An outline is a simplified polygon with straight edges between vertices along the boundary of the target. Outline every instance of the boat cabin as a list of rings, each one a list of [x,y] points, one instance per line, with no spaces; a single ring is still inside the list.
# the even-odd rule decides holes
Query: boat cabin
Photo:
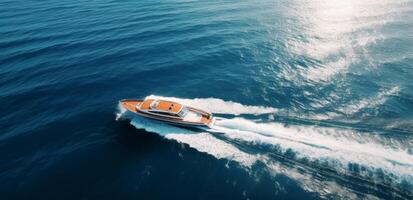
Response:
[[[184,106],[178,103],[164,100],[147,99],[143,101],[143,102],[136,106],[139,110],[153,114],[158,115],[162,115],[170,117],[174,117],[183,118],[186,114],[189,111]]]
[[[209,127],[213,125],[214,119],[211,113],[189,106],[185,106],[179,103],[174,102],[165,100],[149,99],[142,100],[136,99],[125,99],[120,101],[121,106],[126,109],[138,115],[145,117],[178,125],[187,126],[205,126]]]

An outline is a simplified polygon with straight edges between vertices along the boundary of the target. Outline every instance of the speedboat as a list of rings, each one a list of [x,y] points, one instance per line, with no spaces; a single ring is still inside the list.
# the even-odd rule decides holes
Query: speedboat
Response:
[[[170,124],[179,126],[194,127],[200,127],[198,128],[206,127],[208,128],[214,125],[215,119],[211,113],[203,110],[188,106],[183,105],[179,103],[165,100],[157,99],[147,99],[143,100],[135,99],[124,99],[120,101],[120,105],[127,110],[137,115],[155,120],[164,122]]]

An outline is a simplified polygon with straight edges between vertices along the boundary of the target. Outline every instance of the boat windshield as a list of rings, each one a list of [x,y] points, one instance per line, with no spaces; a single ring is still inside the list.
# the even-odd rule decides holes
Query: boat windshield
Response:
[[[159,101],[155,100],[157,101],[153,101],[150,105],[150,108],[153,109],[154,109],[159,105]]]
[[[178,116],[182,118],[186,116],[184,115],[186,115],[188,111],[187,108],[183,107],[179,113],[178,112]]]

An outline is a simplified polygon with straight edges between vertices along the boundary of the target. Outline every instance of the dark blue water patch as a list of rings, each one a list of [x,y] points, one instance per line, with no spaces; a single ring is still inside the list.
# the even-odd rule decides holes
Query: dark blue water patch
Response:
[[[263,123],[280,123],[284,125],[303,125],[336,128],[360,132],[366,138],[382,137],[387,141],[404,141],[394,148],[406,149],[411,156],[413,102],[412,98],[411,17],[412,2],[353,2],[351,13],[346,5],[307,1],[303,2],[243,1],[104,1],[6,1],[0,2],[0,157],[0,189],[5,199],[42,198],[122,198],[255,199],[283,199],[340,198],[333,192],[325,194],[321,191],[309,192],[304,189],[302,180],[291,179],[284,171],[275,176],[266,170],[267,164],[259,161],[250,171],[229,158],[220,160],[182,144],[134,128],[124,121],[116,122],[117,100],[125,98],[143,98],[151,94],[193,99],[211,97],[243,104],[278,108],[280,112],[262,115],[242,114],[238,117]],[[375,196],[381,198],[406,199],[411,183],[405,180],[395,185],[386,182],[387,171],[370,172],[382,178],[374,181],[359,176],[369,167],[351,163],[344,174],[304,158],[297,160],[294,149],[280,155],[264,144],[253,147],[218,136],[218,140],[226,142],[249,154],[275,155],[270,158],[277,165],[291,167],[297,165],[304,169],[300,172],[316,182],[331,181],[350,193],[356,191],[358,197]],[[305,77],[312,70],[321,77]],[[343,67],[331,61],[344,60]],[[323,69],[337,73],[332,75],[323,73]],[[228,118],[236,117],[229,114],[222,114]]]
[[[240,168],[234,163],[228,168],[224,166],[227,161],[215,159],[195,151],[187,146],[163,139],[156,135],[136,130],[126,122],[115,122],[110,119],[99,118],[85,126],[78,126],[85,119],[74,118],[67,120],[64,127],[58,123],[45,127],[41,130],[33,130],[31,136],[23,138],[17,137],[10,147],[2,145],[9,149],[29,140],[32,145],[27,145],[2,158],[11,161],[9,166],[3,166],[2,180],[9,180],[2,188],[2,194],[9,198],[76,198],[80,197],[97,198],[141,198],[150,197],[156,199],[161,199],[166,197],[189,198],[219,198],[273,198],[277,196],[281,198],[312,198],[316,197],[310,193],[302,192],[294,194],[286,191],[291,190],[300,190],[296,184],[285,178],[276,179],[283,187],[282,189],[274,186],[274,180],[265,174],[261,174],[259,183],[244,170]],[[14,166],[19,166],[19,175],[9,179],[12,173],[4,173],[17,168]],[[108,121],[104,135],[99,127],[102,121]],[[194,182],[198,182],[196,187],[192,187]],[[24,155],[25,160],[17,159]],[[49,132],[56,132],[52,135],[48,135]],[[16,193],[22,190],[26,193]],[[45,183],[40,185],[36,182]]]

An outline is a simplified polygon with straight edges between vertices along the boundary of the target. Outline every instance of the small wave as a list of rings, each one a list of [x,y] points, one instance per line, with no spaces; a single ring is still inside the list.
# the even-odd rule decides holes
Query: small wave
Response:
[[[336,61],[332,61],[327,63],[323,66],[315,67],[311,67],[305,70],[302,69],[300,72],[302,76],[306,78],[308,80],[316,81],[317,82],[324,81],[328,81],[337,74],[345,72],[350,64],[353,62],[351,59],[343,58],[341,58]]]
[[[367,98],[364,98],[360,100],[353,102],[346,106],[342,107],[338,109],[339,111],[348,115],[354,114],[361,110],[365,108],[373,108],[381,105],[385,103],[387,100],[389,96],[393,96],[397,95],[400,91],[400,87],[399,86],[395,86],[387,90],[382,90],[378,92],[375,96]]]

